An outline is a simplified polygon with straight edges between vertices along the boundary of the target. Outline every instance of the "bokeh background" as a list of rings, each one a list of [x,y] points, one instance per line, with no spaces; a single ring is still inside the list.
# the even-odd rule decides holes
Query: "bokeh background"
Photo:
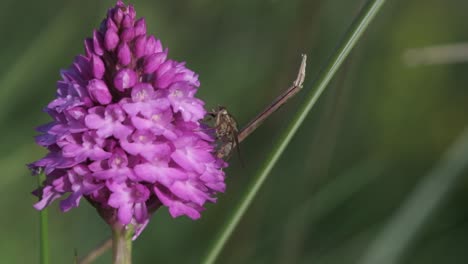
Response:
[[[463,167],[468,162],[467,147],[459,139],[468,123],[468,61],[455,63],[419,64],[404,54],[410,49],[468,41],[467,0],[423,0],[405,1],[389,0],[321,98],[271,174],[219,258],[219,263],[376,263],[468,263],[468,170]],[[171,219],[166,209],[159,210],[145,231],[134,244],[134,263],[199,263],[235,207],[311,88],[311,84],[363,3],[359,0],[244,0],[236,1],[194,0],[166,1],[132,0],[139,15],[146,17],[149,31],[161,39],[174,59],[187,61],[189,67],[199,73],[202,85],[198,93],[210,108],[223,104],[244,124],[294,81],[302,52],[309,56],[306,85],[301,93],[272,117],[241,145],[242,164],[234,154],[227,172],[228,188],[215,205],[211,204],[198,222],[183,218]],[[32,208],[35,198],[29,193],[38,183],[27,171],[25,164],[42,156],[45,152],[33,143],[34,127],[49,121],[41,110],[54,96],[60,69],[68,66],[75,55],[83,52],[82,42],[100,22],[113,2],[92,0],[70,1],[47,0],[31,1],[1,0],[0,19],[0,147],[0,251],[2,263],[38,263],[38,213]],[[81,256],[110,236],[110,232],[91,207],[83,200],[80,208],[61,214],[55,203],[50,209],[51,263],[72,263],[75,249]],[[448,161],[442,157],[454,146],[460,148]],[[95,263],[110,263],[110,252],[98,259]]]

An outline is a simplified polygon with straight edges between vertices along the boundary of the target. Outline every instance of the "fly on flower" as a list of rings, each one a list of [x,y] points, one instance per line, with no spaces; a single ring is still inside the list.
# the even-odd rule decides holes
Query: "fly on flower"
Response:
[[[305,77],[305,73],[307,56],[303,53],[301,63],[298,74],[296,79],[290,87],[273,101],[269,106],[254,118],[240,131],[238,130],[237,123],[232,115],[227,110],[224,106],[220,106],[208,113],[209,117],[214,118],[214,124],[211,128],[215,130],[215,135],[220,144],[218,147],[216,154],[218,158],[223,159],[229,158],[234,147],[236,148],[240,158],[239,143],[241,142],[257,128],[269,116],[283,105],[291,98],[299,92],[302,88]]]
[[[240,156],[238,136],[239,131],[238,130],[237,123],[233,116],[228,112],[226,108],[222,106],[218,106],[217,108],[212,110],[209,114],[214,120],[214,126],[216,137],[220,142],[220,145],[217,151],[217,158],[229,158],[232,153],[234,146]]]

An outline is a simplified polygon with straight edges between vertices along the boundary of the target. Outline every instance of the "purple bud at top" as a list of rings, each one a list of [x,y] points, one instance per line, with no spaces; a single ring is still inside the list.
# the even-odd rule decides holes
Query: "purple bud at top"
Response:
[[[129,5],[127,9],[128,14],[130,17],[132,21],[134,21],[136,17],[136,12],[133,6],[131,5]]]
[[[144,18],[139,18],[135,23],[134,30],[135,28],[135,36],[146,35],[146,23]]]
[[[94,77],[95,78],[100,79],[104,76],[105,68],[104,64],[100,57],[93,55],[91,61],[92,72]]]
[[[89,57],[91,57],[94,51],[93,44],[93,39],[89,38],[87,38],[84,43],[86,56]]]
[[[150,36],[147,40],[147,42],[145,51],[145,55],[150,55],[154,53],[159,53],[163,51],[162,45],[160,40],[156,40],[153,36]]]
[[[104,45],[107,51],[111,51],[115,49],[117,46],[119,42],[119,37],[117,33],[117,32],[112,29],[108,29],[105,34],[105,36]]]
[[[80,55],[75,58],[74,66],[77,72],[86,77],[91,77],[91,67],[89,58],[87,58],[81,55]],[[70,72],[70,76],[72,76],[75,74],[72,72]]]
[[[127,66],[131,61],[131,54],[129,46],[128,47],[127,43],[124,42],[120,44],[117,51],[118,61],[122,66]]]
[[[126,42],[130,42],[135,36],[134,28],[125,28],[120,35],[121,40]]]
[[[127,14],[125,15],[124,15],[121,26],[122,26],[123,30],[124,29],[132,28],[134,23],[134,22],[131,17]]]
[[[103,105],[105,105],[109,104],[112,100],[112,95],[111,95],[107,86],[104,81],[97,79],[92,79],[94,80],[90,80],[87,86],[87,89],[92,99]]]
[[[95,30],[93,36],[93,41],[94,53],[100,56],[101,56],[104,54],[103,43],[103,38],[100,32],[99,32]]]
[[[163,49],[161,41],[159,39],[157,40],[156,41],[154,47],[154,51],[152,52],[156,53],[163,52]],[[167,47],[165,51],[167,54],[168,52]]]
[[[146,43],[146,37],[145,35],[141,35],[136,38],[134,44],[134,54],[135,58],[139,59],[145,55]]]
[[[115,8],[117,9],[114,9],[113,21],[114,21],[116,25],[120,25],[122,20],[124,16],[124,15],[123,11],[119,8]],[[110,20],[112,19],[107,19]]]
[[[124,91],[126,89],[134,86],[137,80],[137,76],[135,72],[134,71],[130,69],[125,68],[120,70],[119,70],[115,77],[113,82],[115,87],[120,91]]]
[[[147,39],[146,44],[145,55],[150,55],[154,53],[157,53],[157,51],[155,51],[156,43],[157,42],[154,36],[151,36]],[[162,49],[161,50],[162,52]]]
[[[103,31],[109,30],[113,30],[115,32],[119,31],[118,30],[118,28],[114,21],[112,19],[108,19],[106,22],[106,27]]]
[[[157,70],[160,65],[165,61],[167,57],[167,53],[163,52],[159,52],[161,53],[156,53],[149,56],[145,58],[144,65],[144,72],[147,73],[152,73]]]

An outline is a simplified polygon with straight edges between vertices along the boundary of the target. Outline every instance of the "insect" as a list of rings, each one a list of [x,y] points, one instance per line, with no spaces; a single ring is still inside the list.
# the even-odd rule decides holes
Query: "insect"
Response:
[[[214,126],[216,137],[219,141],[220,145],[217,151],[218,158],[229,158],[231,154],[234,147],[239,151],[238,130],[237,123],[233,116],[228,112],[226,108],[222,106],[218,106],[218,107],[208,114],[214,118]]]
[[[237,123],[231,114],[227,110],[224,106],[219,106],[211,112],[208,113],[215,121],[213,129],[215,130],[216,137],[220,144],[218,147],[217,154],[218,158],[229,158],[234,147],[236,148],[240,158],[239,146],[239,142],[241,142],[257,128],[260,126],[263,121],[282,106],[302,89],[305,75],[307,55],[303,54],[301,63],[298,74],[291,87],[290,87],[273,101],[269,106],[254,118],[239,132],[237,127]]]

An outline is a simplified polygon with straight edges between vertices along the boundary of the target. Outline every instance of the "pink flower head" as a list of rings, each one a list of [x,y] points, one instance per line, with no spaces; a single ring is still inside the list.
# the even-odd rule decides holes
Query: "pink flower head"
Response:
[[[206,114],[203,101],[194,97],[200,84],[196,73],[186,68],[185,64],[168,59],[168,52],[157,39],[146,34],[146,24],[143,18],[136,20],[135,9],[119,0],[114,8],[110,9],[99,30],[94,31],[92,37],[85,40],[85,55],[77,56],[71,67],[61,72],[62,79],[57,83],[57,96],[44,110],[54,119],[51,123],[38,127],[40,135],[35,138],[37,143],[50,151],[45,157],[28,165],[35,175],[43,170],[47,177],[42,187],[33,192],[41,199],[33,206],[40,211],[56,199],[61,199],[60,207],[63,212],[78,206],[82,197],[92,203],[109,224],[135,225],[138,235],[146,225],[152,213],[160,206],[166,206],[173,217],[185,215],[193,219],[199,218],[205,202],[216,202],[215,194],[225,190],[223,169],[227,164],[214,155],[215,140],[212,135],[204,133],[200,122]]]

